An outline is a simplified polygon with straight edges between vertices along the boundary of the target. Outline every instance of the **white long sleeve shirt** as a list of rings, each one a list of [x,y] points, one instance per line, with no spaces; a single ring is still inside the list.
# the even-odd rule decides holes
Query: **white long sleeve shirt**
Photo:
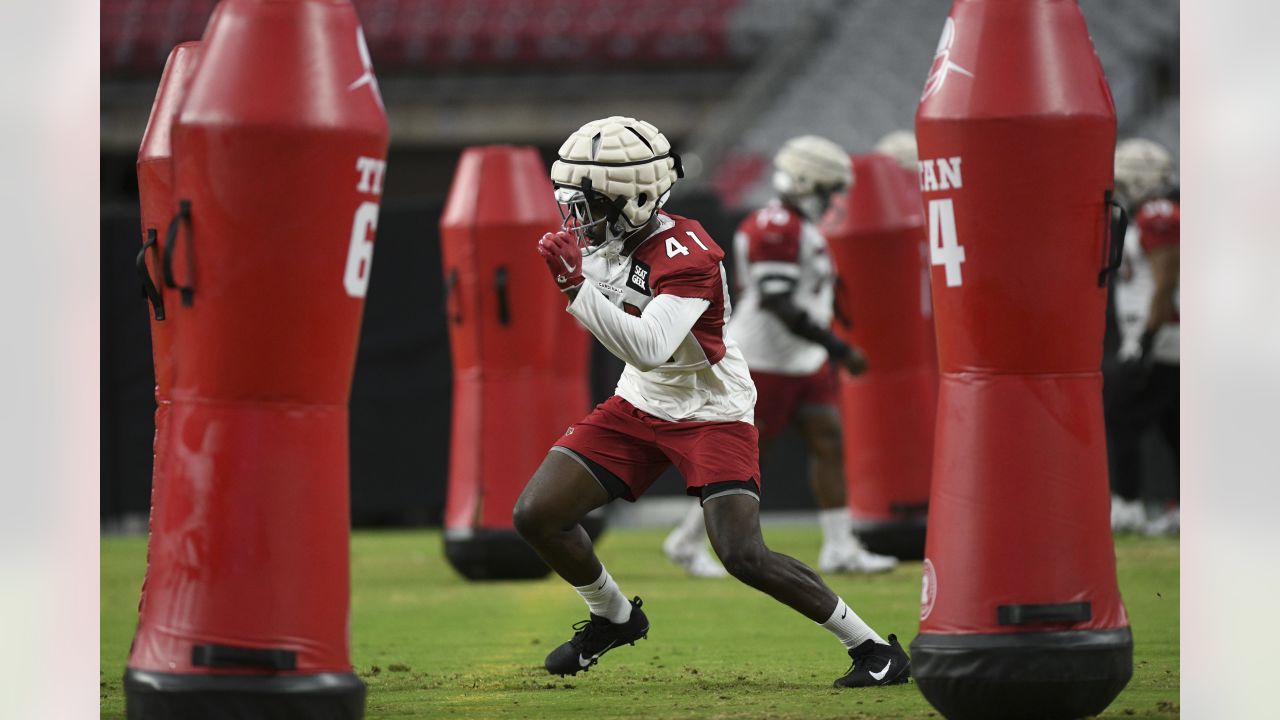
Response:
[[[670,295],[659,295],[646,305],[640,317],[628,315],[610,302],[592,283],[584,283],[569,311],[583,323],[611,353],[642,372],[649,372],[667,363],[683,340],[690,338],[693,325],[710,306],[708,300]]]
[[[585,281],[567,308],[608,350],[626,363],[615,392],[640,410],[669,421],[752,421],[756,394],[746,363],[735,343],[723,334],[731,312],[722,261],[724,254],[696,222],[663,213],[658,229],[627,256],[600,252],[582,259]]]

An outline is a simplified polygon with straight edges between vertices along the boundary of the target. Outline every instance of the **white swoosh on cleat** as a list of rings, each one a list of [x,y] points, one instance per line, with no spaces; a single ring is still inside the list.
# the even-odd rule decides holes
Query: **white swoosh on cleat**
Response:
[[[891,660],[886,663],[884,668],[879,672],[869,672],[869,674],[874,680],[879,681],[883,680],[892,665],[892,661]]]
[[[565,258],[561,257],[559,259],[569,272],[573,272],[577,269],[576,265],[570,265]]]
[[[580,653],[578,659],[581,668],[585,668],[589,666],[616,643],[616,642],[611,643],[600,651],[589,658],[584,658]]]

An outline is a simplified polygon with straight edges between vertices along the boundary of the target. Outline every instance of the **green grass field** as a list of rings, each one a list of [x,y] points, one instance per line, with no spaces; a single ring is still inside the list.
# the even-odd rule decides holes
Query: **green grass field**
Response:
[[[734,580],[690,580],[663,559],[659,546],[665,530],[626,530],[605,533],[598,552],[627,595],[641,595],[652,627],[648,640],[612,652],[588,673],[565,679],[549,677],[542,668],[544,654],[571,635],[571,623],[587,617],[583,602],[558,578],[518,583],[468,583],[453,572],[443,557],[441,534],[432,531],[356,532],[352,540],[352,661],[368,688],[366,718],[491,717],[928,718],[939,717],[913,685],[839,692],[829,686],[847,668],[848,659],[835,639],[815,624]],[[1120,583],[1135,635],[1135,676],[1102,717],[1177,718],[1179,687],[1179,557],[1177,540],[1122,537],[1117,544]],[[145,538],[105,538],[101,542],[101,716],[123,718],[122,676],[135,623],[138,594],[145,563]],[[906,647],[917,629],[920,563],[908,563],[882,576],[835,576],[827,579],[835,590],[881,633],[896,632]],[[817,527],[764,527],[771,548],[813,563],[821,539]]]

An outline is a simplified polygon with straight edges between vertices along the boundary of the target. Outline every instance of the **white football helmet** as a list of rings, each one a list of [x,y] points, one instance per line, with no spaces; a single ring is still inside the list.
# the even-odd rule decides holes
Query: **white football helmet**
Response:
[[[914,134],[911,130],[899,129],[890,132],[882,137],[875,146],[875,151],[892,157],[903,167],[913,172],[918,171],[918,151],[917,142]]]
[[[1157,197],[1171,186],[1173,178],[1173,158],[1167,149],[1155,142],[1141,138],[1133,138],[1119,142],[1116,147],[1114,173],[1116,189],[1122,199],[1135,207],[1146,201]]]
[[[849,188],[854,180],[852,165],[848,152],[835,143],[819,136],[808,135],[792,138],[785,143],[774,157],[773,188],[787,201],[798,209],[812,222],[817,222],[827,210],[832,196]]]
[[[559,159],[552,164],[551,177],[563,220],[563,228],[575,234],[585,256],[615,241],[622,240],[646,226],[667,199],[671,188],[683,172],[679,157],[659,130],[649,123],[629,117],[613,116],[587,123],[571,135],[559,149]]]

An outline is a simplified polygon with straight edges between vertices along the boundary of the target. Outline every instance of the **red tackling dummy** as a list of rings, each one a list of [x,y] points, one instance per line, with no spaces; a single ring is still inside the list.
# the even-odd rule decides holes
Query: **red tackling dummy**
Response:
[[[129,717],[361,717],[365,688],[351,671],[349,651],[349,499],[347,410],[365,293],[369,282],[388,138],[385,113],[354,8],[343,0],[227,0],[219,5],[202,40],[199,64],[172,127],[173,197],[160,270],[167,286],[177,290],[165,309],[173,334],[172,404],[153,504],[147,587],[125,679]]]
[[[1116,582],[1099,372],[1106,300],[1104,269],[1109,259],[1110,198],[1116,128],[1112,98],[1077,2],[1059,0],[956,0],[946,21],[917,114],[920,182],[929,233],[933,294],[941,377],[919,636],[913,642],[913,673],[924,696],[947,718],[1075,718],[1100,714],[1132,675],[1132,638]]]
[[[870,551],[914,559],[923,558],[938,381],[926,231],[919,190],[891,156],[874,153],[852,157],[856,181],[850,192],[836,197],[822,227],[839,275],[835,302],[841,311],[832,327],[842,339],[863,349],[869,360],[869,370],[861,376],[840,378],[847,497],[856,532]]]
[[[174,375],[172,321],[167,321],[166,307],[173,309],[179,304],[178,293],[163,283],[161,255],[166,228],[173,214],[172,174],[170,126],[185,95],[195,68],[200,42],[188,42],[176,46],[171,52],[165,67],[139,151],[137,165],[142,227],[143,247],[138,258],[138,268],[152,307],[151,334],[155,381],[156,410],[154,416],[155,432],[153,444],[152,507],[165,481],[166,452]],[[147,602],[147,580],[145,576],[139,606],[141,614]]]
[[[581,256],[572,240],[557,231],[562,223],[545,166],[533,147],[487,146],[467,148],[460,158],[440,225],[447,300],[446,309],[453,369],[453,405],[449,476],[445,515],[445,552],[453,567],[469,579],[542,577],[550,570],[514,530],[511,514],[521,490],[546,456],[548,445],[589,409],[588,335],[564,309],[567,298],[554,290],[530,253],[530,238],[551,236],[546,246],[538,246],[553,276],[564,273],[566,285],[581,282]],[[577,267],[577,275],[566,270],[560,258]]]

